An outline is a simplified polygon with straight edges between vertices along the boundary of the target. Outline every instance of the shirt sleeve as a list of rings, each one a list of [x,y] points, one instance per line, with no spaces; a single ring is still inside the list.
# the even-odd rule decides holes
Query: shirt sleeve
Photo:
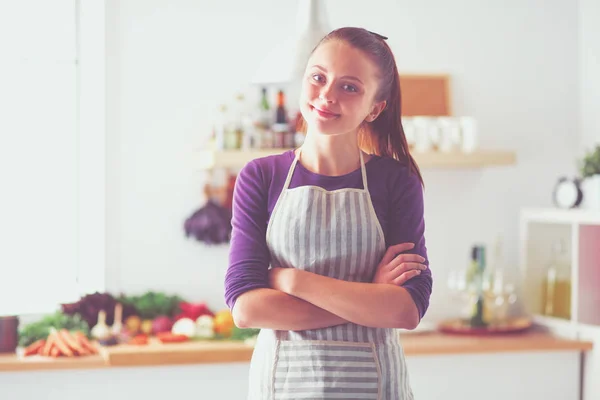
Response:
[[[242,294],[253,289],[269,287],[268,274],[268,269],[270,262],[270,254],[266,242],[266,232],[268,221],[268,189],[258,161],[251,161],[242,169],[238,175],[234,189],[232,207],[232,231],[230,245],[228,267],[225,278],[225,300],[228,307],[232,310],[237,298]]]
[[[428,268],[402,285],[410,294],[419,312],[420,318],[424,316],[429,306],[429,302],[432,291],[432,275],[430,271],[425,238],[424,205],[422,184],[417,175],[408,171],[404,168],[392,182],[391,193],[391,207],[390,214],[391,218],[388,235],[388,246],[407,242],[414,243],[414,248],[408,252],[418,254],[423,257]]]

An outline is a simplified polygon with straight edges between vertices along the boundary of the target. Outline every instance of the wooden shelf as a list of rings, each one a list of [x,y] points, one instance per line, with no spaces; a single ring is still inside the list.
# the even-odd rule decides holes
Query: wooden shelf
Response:
[[[450,153],[436,152],[423,153],[413,152],[412,154],[420,168],[482,168],[486,167],[514,165],[516,162],[516,154],[510,151],[492,150],[479,150],[471,153],[454,152]],[[250,161],[254,159],[282,153],[290,149],[269,149],[265,150],[252,150],[248,151],[240,150],[228,150],[220,151],[202,150],[196,153],[196,164],[200,169],[221,168],[226,168],[230,169],[241,168]]]

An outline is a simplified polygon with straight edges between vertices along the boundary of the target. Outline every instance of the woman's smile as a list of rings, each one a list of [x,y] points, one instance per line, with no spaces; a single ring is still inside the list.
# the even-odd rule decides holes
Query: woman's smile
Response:
[[[334,119],[340,117],[340,114],[335,113],[325,108],[321,107],[316,107],[312,105],[310,105],[311,111],[315,112],[317,116],[321,118],[322,119],[329,120]]]

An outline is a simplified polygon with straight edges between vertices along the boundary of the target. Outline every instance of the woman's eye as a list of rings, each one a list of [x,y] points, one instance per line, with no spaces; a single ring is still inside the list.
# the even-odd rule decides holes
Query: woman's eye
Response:
[[[312,79],[317,82],[323,82],[324,80],[324,78],[319,74],[314,74],[313,76],[312,74]]]
[[[347,84],[345,84],[342,86],[343,90],[350,92],[357,92],[358,90],[355,86]]]

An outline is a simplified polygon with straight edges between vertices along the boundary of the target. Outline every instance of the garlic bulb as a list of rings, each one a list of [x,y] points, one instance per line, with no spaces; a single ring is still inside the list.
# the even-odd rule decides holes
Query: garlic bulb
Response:
[[[112,334],[115,335],[120,335],[122,331],[123,327],[122,320],[122,312],[123,306],[119,303],[117,303],[115,307],[114,318],[114,322],[112,328]]]
[[[110,338],[111,334],[111,330],[106,323],[106,312],[103,310],[101,310],[98,315],[98,323],[92,328],[91,332],[91,336],[98,340]]]
[[[210,338],[214,337],[214,322],[212,317],[208,315],[204,315],[197,318],[196,323],[196,336],[203,338]]]

